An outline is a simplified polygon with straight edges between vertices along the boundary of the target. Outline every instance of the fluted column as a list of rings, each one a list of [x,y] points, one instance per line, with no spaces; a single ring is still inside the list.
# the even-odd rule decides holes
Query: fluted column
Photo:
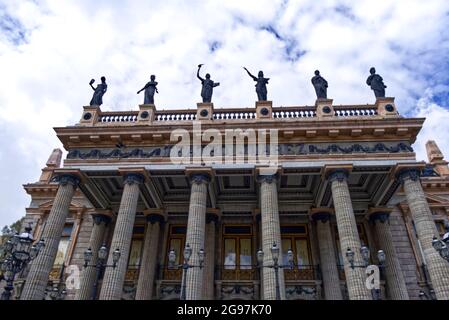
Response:
[[[80,287],[75,296],[75,300],[89,300],[96,298],[92,296],[96,279],[97,267],[91,267],[97,265],[98,256],[98,252],[100,248],[103,243],[106,227],[111,221],[111,217],[107,215],[101,214],[93,214],[92,216],[94,225],[93,226],[89,242],[89,247],[92,251],[92,258],[89,264],[92,265],[83,269],[80,278]]]
[[[316,227],[318,239],[321,273],[322,273],[324,293],[326,300],[342,300],[342,292],[341,292],[339,275],[337,267],[336,255],[334,247],[334,241],[330,226],[330,214],[327,212],[315,212],[312,216],[313,220],[316,221]]]
[[[151,300],[153,295],[154,280],[155,276],[158,251],[158,245],[161,226],[165,219],[162,215],[156,214],[151,214],[147,216],[147,225],[144,242],[142,259],[137,286],[135,300]]]
[[[203,288],[203,298],[207,300],[214,300],[215,270],[215,247],[216,225],[218,218],[216,214],[211,213],[207,213],[206,218],[206,224],[205,247],[205,254]]]
[[[349,299],[352,300],[371,300],[371,293],[366,287],[365,283],[366,279],[365,268],[356,268],[352,269],[345,255],[347,249],[350,248],[354,253],[354,265],[363,265],[364,262],[360,252],[361,245],[354,214],[351,200],[347,181],[348,173],[346,170],[333,170],[328,176],[331,186],[336,218],[342,253],[344,257],[344,267]]]
[[[449,300],[449,267],[447,261],[440,257],[439,253],[432,247],[432,241],[434,236],[439,237],[436,227],[419,178],[420,172],[416,169],[401,170],[398,175],[399,179],[403,185],[405,193],[415,227],[418,238],[420,242],[429,274],[435,294],[438,300]]]
[[[263,265],[268,266],[273,265],[271,250],[275,242],[279,248],[279,251],[282,253],[282,245],[280,233],[280,227],[278,205],[277,180],[277,175],[261,175],[257,178],[260,184],[261,213],[262,231],[262,249],[264,253]],[[263,297],[267,300],[276,300],[276,277],[274,268],[262,268],[263,286]],[[283,269],[278,269],[279,275],[279,287],[281,300],[285,300],[285,286]],[[282,264],[282,255],[281,253],[279,259],[279,264]]]
[[[189,244],[192,250],[192,254],[189,263],[190,265],[199,266],[199,258],[198,253],[200,249],[204,249],[206,213],[208,184],[210,181],[210,176],[206,174],[193,174],[190,176],[191,182],[191,190],[186,238],[186,244]],[[186,273],[186,300],[198,300],[202,299],[203,293],[203,272],[204,268],[195,267],[187,269]]]
[[[45,228],[40,236],[45,242],[45,246],[34,261],[30,264],[30,270],[25,283],[21,296],[21,300],[43,300],[48,279],[56,257],[59,244],[62,233],[69,211],[70,204],[76,188],[80,181],[78,177],[74,175],[65,174],[58,177],[59,187],[46,222]]]
[[[143,174],[129,173],[124,175],[124,188],[118,213],[110,249],[108,260],[108,265],[113,265],[113,251],[118,248],[121,252],[121,256],[115,268],[106,268],[102,284],[100,296],[100,300],[121,300],[122,294],[123,286],[127,269],[128,260],[134,225],[139,194],[139,186],[144,180]]]
[[[388,291],[390,300],[409,300],[408,292],[394,244],[389,223],[389,212],[382,212],[378,211],[370,214],[369,219],[373,223],[377,238],[379,242],[379,249],[382,249],[385,253],[385,270],[386,284]]]

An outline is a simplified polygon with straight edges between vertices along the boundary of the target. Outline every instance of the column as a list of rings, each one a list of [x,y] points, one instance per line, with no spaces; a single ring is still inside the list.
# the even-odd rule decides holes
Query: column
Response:
[[[154,280],[158,256],[158,247],[161,225],[164,223],[165,219],[161,214],[149,214],[147,217],[147,226],[145,234],[142,259],[137,286],[135,300],[151,300],[153,295]]]
[[[438,252],[432,247],[432,241],[434,236],[439,237],[432,215],[419,179],[420,173],[418,169],[403,169],[398,173],[398,177],[403,186],[418,238],[420,242],[429,274],[435,294],[438,300],[449,300],[449,269],[448,262],[441,258]]]
[[[377,238],[379,242],[379,249],[382,249],[385,253],[385,271],[386,283],[390,300],[409,300],[408,293],[398,257],[395,248],[389,224],[389,212],[376,211],[371,213],[368,219],[373,223]]]
[[[372,299],[370,291],[366,287],[365,283],[366,279],[365,268],[356,268],[352,269],[345,255],[347,249],[350,248],[354,253],[354,265],[363,265],[364,263],[360,251],[361,245],[358,233],[347,181],[348,175],[348,171],[341,169],[330,171],[328,178],[331,184],[332,194],[341,248],[344,262],[344,268],[349,298],[351,300],[368,300]]]
[[[93,300],[97,297],[93,297],[93,289],[96,281],[97,269],[96,267],[92,267],[97,264],[98,256],[98,251],[103,243],[105,234],[106,227],[110,223],[111,219],[110,215],[102,214],[92,214],[93,226],[89,242],[89,247],[92,251],[92,258],[89,267],[83,268],[80,279],[80,287],[75,296],[75,300]]]
[[[113,251],[118,248],[121,252],[121,256],[115,268],[110,267],[106,268],[102,284],[100,296],[100,300],[121,300],[122,294],[123,286],[127,269],[128,259],[136,213],[137,206],[139,195],[139,185],[143,183],[144,179],[143,175],[136,173],[129,173],[124,175],[124,188],[118,213],[108,258],[108,265],[113,265]]]
[[[200,249],[204,249],[207,198],[208,184],[211,179],[209,175],[204,173],[196,174],[195,173],[190,176],[191,184],[191,191],[188,218],[186,240],[186,244],[189,244],[192,250],[192,254],[189,263],[190,265],[199,266],[199,258],[198,253]],[[203,295],[203,272],[204,268],[194,267],[188,269],[186,273],[186,300],[200,300]]]
[[[70,204],[74,194],[76,186],[80,183],[79,177],[69,174],[63,174],[57,178],[59,183],[59,187],[46,222],[45,228],[40,236],[45,242],[45,246],[34,261],[30,264],[30,270],[23,289],[21,297],[22,300],[42,300],[44,297],[49,275],[54,263],[56,256],[61,236],[69,211]]]
[[[312,218],[316,223],[316,227],[318,240],[321,271],[322,275],[324,292],[326,300],[342,300],[342,292],[341,292],[339,275],[337,267],[336,254],[330,224],[330,214],[325,211],[321,212],[317,212],[313,213]]]
[[[216,224],[218,221],[218,216],[213,213],[207,213],[206,218],[206,224],[205,247],[205,256],[203,286],[203,298],[206,300],[214,300],[215,271],[215,244],[216,228]]]
[[[282,264],[282,245],[280,233],[280,227],[278,207],[277,180],[277,175],[260,175],[258,179],[260,186],[261,212],[262,234],[262,249],[264,253],[264,258],[263,265],[268,266],[273,265],[271,249],[275,242],[278,246],[280,251],[279,264]],[[276,300],[276,277],[274,268],[262,268],[263,292],[264,299],[269,300]],[[279,269],[279,282],[280,296],[281,300],[285,300],[285,293],[284,274],[282,269]]]

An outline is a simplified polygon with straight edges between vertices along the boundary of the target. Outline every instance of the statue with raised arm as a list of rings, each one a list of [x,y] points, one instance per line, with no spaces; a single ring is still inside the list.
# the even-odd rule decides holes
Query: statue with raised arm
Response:
[[[94,88],[92,84],[96,81],[92,78],[89,84],[94,91],[94,93],[90,103],[91,106],[95,105],[98,106],[102,105],[103,101],[102,100],[103,95],[106,93],[107,89],[106,79],[103,75],[103,77],[101,77],[101,83],[96,86],[98,87]]]
[[[315,75],[311,80],[311,81],[315,89],[317,97],[317,99],[327,99],[327,91],[328,83],[320,74],[319,70],[315,70]]]
[[[136,93],[138,94],[144,90],[145,90],[144,95],[144,104],[154,104],[154,92],[159,93],[157,87],[158,82],[155,81],[155,75],[151,75],[150,78],[150,82],[149,82],[141,89]]]
[[[220,85],[219,81],[216,83],[210,79],[210,75],[208,72],[205,77],[205,79],[201,77],[200,77],[199,73],[201,68],[203,64],[198,64],[197,78],[201,81],[202,85],[201,96],[203,100],[203,103],[211,103],[212,96],[213,92],[213,88]]]
[[[385,88],[388,87],[384,85],[382,77],[380,75],[376,74],[376,70],[373,66],[370,70],[370,75],[367,79],[366,81],[367,85],[369,85],[374,92],[376,98],[380,98],[385,97]]]
[[[267,85],[270,78],[264,78],[263,70],[258,72],[258,77],[256,77],[250,73],[246,67],[242,67],[248,74],[256,83],[255,88],[256,86],[256,92],[258,97],[258,101],[267,101],[267,89],[266,85]]]

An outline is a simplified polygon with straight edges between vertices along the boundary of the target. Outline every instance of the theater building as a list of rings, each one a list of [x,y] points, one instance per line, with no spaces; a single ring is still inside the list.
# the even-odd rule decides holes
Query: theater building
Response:
[[[432,238],[444,234],[449,210],[449,168],[435,141],[427,142],[428,162],[418,162],[412,147],[425,119],[404,117],[399,114],[393,98],[378,98],[374,104],[352,105],[333,105],[332,100],[319,98],[313,106],[273,106],[270,101],[256,103],[255,107],[222,109],[206,103],[199,103],[196,109],[160,110],[153,105],[140,105],[137,111],[104,111],[98,106],[84,107],[80,121],[72,126],[53,128],[67,153],[54,149],[38,181],[23,186],[32,199],[26,213],[25,225],[31,222],[35,239],[43,238],[46,245],[16,284],[15,297],[22,299],[48,299],[49,292],[61,282],[67,285],[67,299],[230,299],[307,299],[449,299],[449,266],[432,246]],[[175,129],[189,133],[192,141],[203,137],[199,155],[209,142],[204,134],[209,128],[225,136],[230,129],[253,130],[273,146],[277,142],[277,161],[268,166],[238,153],[235,158],[246,161],[224,162],[208,162],[198,158],[194,147],[189,148],[189,163],[174,163],[172,150],[177,142],[170,138]],[[380,290],[366,286],[366,265],[380,265]],[[108,248],[107,268],[97,274],[98,251],[103,244]],[[188,268],[182,268],[184,250],[187,245],[192,249]],[[84,267],[84,254],[89,247],[93,253],[88,267]],[[279,250],[278,268],[274,268],[273,247],[274,243]],[[370,253],[367,263],[360,249],[366,246]],[[113,255],[117,248],[121,254],[114,267]],[[378,259],[379,249],[385,253],[385,263]],[[201,134],[194,129],[194,123],[201,122]],[[353,253],[352,267],[347,252]],[[247,143],[244,153],[252,148]]]

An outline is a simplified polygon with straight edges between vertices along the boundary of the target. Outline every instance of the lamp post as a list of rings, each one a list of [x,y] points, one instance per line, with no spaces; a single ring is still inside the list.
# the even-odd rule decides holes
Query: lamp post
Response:
[[[449,238],[449,232],[445,233],[442,240],[437,238],[436,236],[433,237],[432,244],[433,248],[438,252],[441,257],[447,261],[449,261],[449,250],[448,246]]]
[[[91,267],[95,267],[96,269],[94,285],[92,289],[91,300],[95,300],[96,296],[97,296],[98,284],[100,277],[103,272],[105,268],[110,267],[115,268],[120,258],[121,253],[118,247],[113,252],[112,256],[113,260],[113,265],[107,265],[106,262],[107,262],[108,250],[104,243],[98,250],[97,260],[96,264],[92,265],[89,263],[92,259],[93,254],[91,248],[88,248],[84,253],[84,268]]]
[[[288,261],[288,265],[281,265],[278,263],[279,259],[280,250],[275,241],[272,247],[270,250],[272,255],[273,263],[272,265],[263,265],[264,252],[260,249],[257,253],[257,263],[258,261],[257,268],[270,268],[274,269],[275,273],[276,285],[276,300],[280,300],[279,273],[279,268],[287,268],[294,269],[294,261],[293,252],[290,248],[287,252]]]
[[[3,273],[3,277],[6,282],[6,285],[1,296],[1,300],[9,300],[11,296],[11,293],[14,288],[13,286],[16,274],[20,273],[28,265],[30,261],[34,260],[45,245],[42,239],[35,244],[33,244],[34,240],[31,234],[31,224],[25,228],[25,232],[21,233],[22,234],[17,233],[9,238],[3,246],[3,260],[0,267]]]
[[[350,264],[351,269],[358,268],[367,268],[369,265],[370,251],[367,246],[362,246],[360,249],[360,253],[363,259],[364,264],[360,265],[354,265],[354,257],[355,253],[349,248],[347,248],[345,256]],[[377,255],[378,260],[380,265],[373,265],[379,267],[380,274],[385,266],[385,262],[386,258],[383,250],[378,250]],[[374,300],[380,300],[381,298],[380,292],[380,288],[374,288],[370,290]]]
[[[187,243],[183,253],[183,259],[184,257],[183,263],[179,265],[175,265],[176,261],[176,253],[172,248],[169,252],[168,256],[169,268],[182,268],[183,272],[182,277],[181,293],[180,300],[186,300],[186,275],[189,268],[199,267],[201,269],[204,265],[205,256],[205,252],[202,248],[198,251],[199,265],[190,265],[189,263],[192,253],[192,249],[188,243]]]
[[[67,294],[66,287],[64,281],[64,276],[65,264],[63,264],[60,273],[59,283],[52,283],[52,288],[50,291],[46,290],[46,295],[52,300],[64,300]]]

